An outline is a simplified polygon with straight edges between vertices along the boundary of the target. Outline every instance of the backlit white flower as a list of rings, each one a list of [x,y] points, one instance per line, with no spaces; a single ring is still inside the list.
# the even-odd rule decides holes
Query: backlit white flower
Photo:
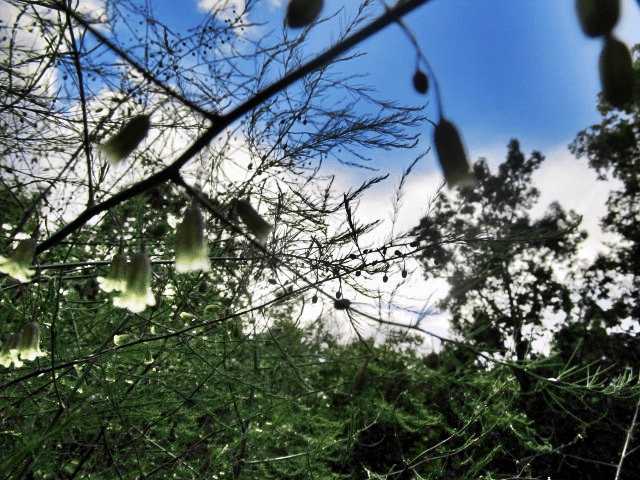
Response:
[[[47,356],[46,354],[40,350],[40,331],[38,323],[34,321],[35,322],[30,322],[23,326],[21,330],[22,336],[18,346],[19,353],[22,360],[32,361],[39,357]]]
[[[34,238],[26,239],[20,241],[15,249],[9,257],[0,256],[0,272],[5,273],[19,281],[25,283],[29,282],[34,272],[30,269],[33,259],[36,247],[36,242]]]
[[[201,270],[206,272],[210,270],[210,264],[208,256],[208,248],[206,240],[204,236],[204,221],[198,205],[194,203],[186,210],[182,223],[177,227],[176,238],[176,258],[175,263],[177,272],[182,273]]]
[[[101,145],[102,150],[108,158],[111,164],[115,165],[132,153],[140,143],[146,136],[150,127],[149,115],[139,115],[130,119],[121,129],[118,133]]]
[[[120,296],[113,299],[114,306],[127,309],[134,313],[139,313],[145,310],[146,306],[154,306],[156,302],[150,285],[151,281],[151,267],[149,259],[144,251],[139,251],[133,258],[129,267],[127,277],[126,287]]]
[[[97,280],[100,289],[107,293],[113,291],[124,291],[127,283],[127,279],[128,261],[125,254],[120,250],[114,257],[111,263],[106,277],[97,276]]]
[[[258,212],[254,209],[248,201],[242,200],[236,200],[236,211],[242,221],[260,244],[264,245],[270,232],[273,228],[272,225],[262,218]]]
[[[17,332],[12,335],[9,338],[5,343],[1,352],[0,353],[0,364],[7,368],[14,362],[15,367],[21,367],[23,364],[23,362],[19,360],[19,351],[18,349],[22,336],[21,332]]]

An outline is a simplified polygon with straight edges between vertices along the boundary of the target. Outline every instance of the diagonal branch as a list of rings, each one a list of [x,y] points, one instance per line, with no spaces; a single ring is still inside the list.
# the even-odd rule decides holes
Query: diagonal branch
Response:
[[[72,221],[36,247],[36,254],[40,254],[49,249],[80,228],[93,217],[164,182],[176,177],[182,167],[203,149],[220,133],[228,126],[266,101],[315,70],[334,60],[352,48],[430,0],[408,0],[386,12],[359,31],[348,37],[261,91],[225,115],[219,117],[209,113],[204,115],[214,123],[181,155],[170,165],[149,177],[114,195],[102,203],[88,208]],[[65,4],[56,3],[47,6],[67,11]],[[75,12],[69,12],[77,20]]]

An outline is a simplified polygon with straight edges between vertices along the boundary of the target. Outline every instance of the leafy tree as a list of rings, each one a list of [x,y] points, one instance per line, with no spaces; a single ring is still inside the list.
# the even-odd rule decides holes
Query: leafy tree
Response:
[[[521,152],[518,141],[513,140],[509,143],[507,158],[496,174],[492,174],[484,158],[474,164],[473,170],[478,182],[477,188],[464,188],[451,194],[440,192],[427,215],[415,231],[418,239],[426,244],[421,253],[426,278],[446,277],[451,287],[450,292],[440,307],[450,313],[453,330],[482,350],[522,363],[532,355],[531,341],[544,330],[545,317],[554,314],[569,314],[573,307],[569,288],[558,278],[562,268],[568,268],[585,233],[576,229],[580,217],[574,212],[565,212],[559,204],[553,203],[543,218],[533,220],[530,211],[540,194],[531,184],[531,176],[545,158],[536,151],[528,158]],[[522,391],[529,391],[529,379],[516,368]]]
[[[637,293],[640,287],[640,179],[640,45],[634,48],[635,61],[634,66],[635,97],[633,101],[621,109],[615,109],[602,99],[600,103],[600,111],[603,117],[601,123],[580,132],[569,148],[578,158],[586,157],[590,165],[598,174],[602,180],[612,178],[621,183],[619,188],[611,192],[607,202],[607,214],[601,221],[603,229],[616,235],[617,241],[609,247],[609,251],[600,255],[589,274],[589,296],[594,299],[605,299],[611,302],[609,306],[596,300],[589,307],[588,315],[610,327],[616,325],[622,318],[640,319],[640,308]]]
[[[336,192],[322,166],[331,160],[367,169],[368,150],[414,148],[422,109],[379,98],[340,72],[353,47],[391,23],[405,27],[401,18],[427,0],[403,0],[368,23],[375,2],[365,1],[327,51],[305,62],[305,42],[323,2],[314,1],[312,15],[301,14],[299,1],[289,1],[285,18],[288,27],[303,27],[296,36],[287,28],[267,36],[249,35],[262,27],[252,21],[262,2],[222,2],[184,33],[157,19],[151,2],[82,2],[7,0],[3,4],[0,88],[3,228],[0,267],[23,282],[3,277],[0,301],[2,452],[0,471],[7,478],[412,478],[538,475],[528,460],[547,452],[547,442],[538,438],[525,412],[516,409],[518,388],[508,373],[514,364],[497,362],[492,370],[472,365],[467,346],[505,351],[509,335],[516,345],[517,373],[523,369],[524,321],[537,325],[529,310],[514,309],[497,342],[449,346],[440,354],[421,359],[421,343],[405,334],[386,330],[387,340],[377,345],[360,330],[368,317],[381,325],[395,322],[360,313],[352,295],[392,305],[392,299],[373,292],[366,283],[416,252],[415,243],[400,235],[366,246],[362,236],[376,226],[359,223],[354,206],[362,192],[387,177],[373,177],[351,192]],[[437,81],[409,31],[419,66],[412,79],[417,92],[433,92],[439,112],[434,141],[449,186],[473,183],[457,128],[442,115]],[[560,309],[561,290],[527,296],[533,310]],[[324,323],[333,318],[353,329],[356,342],[336,337]],[[524,218],[524,227],[509,234],[522,240],[528,224],[518,205],[520,187],[511,184],[514,218]],[[321,297],[325,305],[313,327],[298,320]],[[560,258],[572,249],[538,234],[537,241]],[[557,208],[546,229],[575,220]],[[513,254],[526,258],[534,253],[520,249]]]
[[[605,328],[620,325],[625,318],[620,309],[597,316],[598,312],[607,312],[597,304],[615,296],[591,297],[594,281],[607,274],[601,259],[586,268],[576,259],[576,249],[585,234],[578,230],[579,216],[553,203],[543,218],[532,220],[529,215],[539,192],[531,185],[531,175],[543,158],[535,152],[528,160],[520,151],[516,140],[510,143],[506,162],[493,175],[483,159],[473,166],[479,185],[473,189],[463,189],[451,195],[441,193],[416,231],[421,242],[426,242],[423,257],[426,278],[447,277],[452,288],[440,307],[450,314],[455,331],[464,341],[465,354],[460,361],[468,369],[473,362],[493,368],[496,360],[510,367],[520,386],[512,407],[530,419],[533,432],[529,439],[545,438],[547,451],[522,455],[531,471],[568,478],[578,475],[582,478],[632,478],[637,467],[632,455],[625,454],[635,445],[628,442],[637,427],[638,393],[632,386],[639,352],[637,339],[627,333],[611,333]],[[549,356],[536,352],[532,344],[538,334],[551,331],[554,335]]]

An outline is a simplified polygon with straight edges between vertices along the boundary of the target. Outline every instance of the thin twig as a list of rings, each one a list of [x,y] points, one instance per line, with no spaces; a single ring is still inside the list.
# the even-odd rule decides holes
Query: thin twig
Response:
[[[87,112],[86,97],[84,87],[84,82],[82,70],[80,62],[79,52],[77,48],[73,26],[70,13],[70,4],[66,14],[70,37],[70,42],[73,53],[73,59],[78,79],[78,88],[82,112],[83,132],[83,144],[85,151],[87,166],[88,190],[88,194],[87,207],[91,207],[94,202],[94,198],[92,172],[92,167],[91,148],[89,136],[89,130]]]
[[[631,437],[632,437],[634,428],[635,428],[637,419],[638,411],[640,407],[640,396],[637,402],[632,420],[626,435],[625,441],[616,470],[615,480],[619,480],[622,470],[622,465],[624,460],[627,455],[627,451]]]

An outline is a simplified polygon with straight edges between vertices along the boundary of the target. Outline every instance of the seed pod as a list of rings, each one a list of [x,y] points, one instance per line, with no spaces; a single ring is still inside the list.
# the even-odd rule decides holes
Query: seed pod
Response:
[[[413,76],[413,84],[414,88],[418,93],[423,94],[427,94],[429,87],[429,81],[428,77],[425,73],[418,69]]]
[[[146,136],[150,127],[149,115],[140,115],[132,118],[127,122],[117,134],[104,143],[101,147],[103,151],[108,158],[111,164],[115,165],[132,153],[135,149]]]
[[[618,21],[620,13],[620,4],[619,0],[576,0],[576,8],[578,16],[583,32],[590,37],[598,37],[608,35],[615,26]]]
[[[319,15],[323,7],[323,0],[290,0],[285,21],[290,28],[302,28],[311,24]]]
[[[611,36],[607,36],[603,48],[600,58],[599,68],[604,100],[616,108],[621,109],[633,99],[634,78],[631,54],[625,44]]]
[[[457,129],[451,122],[442,117],[435,129],[434,134],[434,141],[439,160],[447,183],[449,188],[470,186],[471,187],[475,186],[477,182],[475,176],[471,170],[463,144]]]

